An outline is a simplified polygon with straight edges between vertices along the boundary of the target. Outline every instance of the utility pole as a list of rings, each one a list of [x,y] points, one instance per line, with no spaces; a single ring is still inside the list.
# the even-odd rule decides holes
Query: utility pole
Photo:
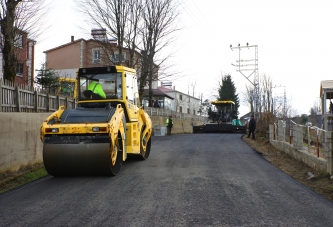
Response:
[[[248,42],[245,47],[240,45],[239,43],[237,47],[232,47],[232,45],[230,45],[231,50],[238,50],[239,53],[238,60],[236,60],[236,65],[234,64],[230,64],[236,67],[236,71],[242,74],[254,87],[254,108],[253,108],[255,113],[260,113],[260,105],[261,101],[259,83],[258,59],[258,45],[253,45],[249,46]],[[241,59],[241,50],[253,50],[254,48],[254,58],[250,59]],[[249,79],[253,74],[253,82]]]

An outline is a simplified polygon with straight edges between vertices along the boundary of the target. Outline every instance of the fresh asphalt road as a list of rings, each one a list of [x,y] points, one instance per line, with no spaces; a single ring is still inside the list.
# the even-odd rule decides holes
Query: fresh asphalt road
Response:
[[[274,226],[333,226],[333,203],[307,188],[269,163],[243,141],[240,134],[189,134],[160,137],[153,137],[151,153],[147,161],[129,160],[125,162],[119,175],[115,177],[83,177],[61,178],[47,177],[19,188],[0,195],[0,226],[140,226]]]

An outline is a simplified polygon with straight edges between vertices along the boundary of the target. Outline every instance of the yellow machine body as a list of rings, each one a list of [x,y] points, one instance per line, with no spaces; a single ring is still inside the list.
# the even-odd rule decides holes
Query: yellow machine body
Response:
[[[77,97],[77,80],[74,78],[64,78],[60,77],[59,80],[59,85],[60,85],[58,89],[58,95],[74,98],[76,99]]]
[[[246,133],[246,126],[241,124],[243,123],[238,119],[238,114],[235,108],[235,102],[230,100],[214,100],[209,103],[215,106],[215,110],[210,109],[208,113],[208,117],[209,121],[203,125],[193,126],[193,133],[212,132],[241,132]]]
[[[123,161],[125,161],[128,155],[137,155],[144,160],[149,157],[151,144],[152,124],[149,115],[141,108],[139,108],[139,100],[137,88],[137,80],[135,70],[121,66],[107,66],[109,67],[80,68],[77,75],[77,88],[78,100],[76,109],[67,109],[63,106],[49,116],[43,123],[41,129],[41,139],[43,142],[43,153],[44,165],[49,174],[54,175],[116,175],[120,170]],[[97,91],[88,90],[89,84],[93,81],[97,81],[103,88],[106,98],[103,98],[93,92]]]

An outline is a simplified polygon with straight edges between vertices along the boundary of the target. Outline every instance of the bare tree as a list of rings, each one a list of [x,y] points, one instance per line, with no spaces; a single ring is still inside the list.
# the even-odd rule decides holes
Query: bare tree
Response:
[[[317,102],[319,101],[315,101],[313,105],[313,107],[311,107],[310,111],[310,115],[317,115],[321,113],[321,108],[319,103]]]
[[[276,117],[276,106],[275,104],[276,100],[272,93],[272,79],[264,73],[259,80],[261,81],[259,93],[260,94],[256,94],[256,88],[253,86],[246,86],[246,91],[244,94],[244,102],[250,106],[251,113],[254,113],[256,106],[260,112],[260,117],[257,123],[258,132],[261,136],[265,136],[268,129],[268,125],[274,122]]]
[[[127,28],[127,32],[128,31],[125,35],[125,37],[124,41],[126,45],[130,51],[129,52],[130,57],[129,58],[129,67],[133,68],[142,62],[140,60],[136,58],[135,51],[137,50],[137,46],[142,42],[138,40],[139,24],[140,23],[143,11],[143,4],[142,0],[132,0],[131,3],[132,7],[131,8],[131,12],[129,15],[129,22],[130,22]]]
[[[286,116],[284,117],[288,118],[292,118],[296,116],[297,116],[297,110],[294,108],[292,107],[294,106],[292,102],[292,98],[290,96],[290,98],[285,101],[287,101],[286,105],[286,109],[285,112]]]
[[[120,59],[109,57],[110,63],[121,65],[123,61],[122,58],[125,47],[129,53],[129,59],[126,65],[132,68],[136,68],[140,62],[138,58],[136,58],[135,51],[137,50],[138,40],[138,27],[141,17],[143,5],[141,0],[107,0],[103,1],[97,0],[81,0],[77,2],[84,16],[88,16],[88,23],[99,28],[103,28],[106,29],[106,34],[115,39],[116,45],[110,45],[109,39],[100,40],[100,47],[104,49],[104,53],[106,53],[110,56],[114,56],[116,51]]]
[[[243,102],[246,104],[250,107],[250,112],[253,113],[254,109],[254,88],[251,84],[251,86],[246,85],[246,90],[243,94]]]
[[[141,100],[145,86],[149,86],[149,100],[152,99],[152,82],[157,79],[158,71],[163,63],[166,61],[167,57],[159,59],[157,56],[164,48],[170,44],[173,39],[171,34],[176,31],[176,23],[178,14],[176,8],[175,0],[106,0],[102,1],[98,0],[80,0],[78,3],[80,8],[92,25],[102,28],[106,28],[107,34],[117,39],[117,50],[119,54],[119,58],[122,58],[123,48],[128,48],[130,57],[128,66],[137,69],[139,89],[139,96]],[[111,49],[104,52],[112,52],[114,47],[105,42],[107,48],[111,47]],[[140,58],[136,58],[137,54],[136,51],[140,52]],[[121,59],[118,64],[121,64]]]
[[[23,0],[17,5],[15,15],[16,16],[14,24],[15,28],[25,31],[29,33],[29,38],[32,39],[37,39],[40,35],[41,33],[46,31],[45,30],[49,27],[45,27],[44,23],[47,18],[47,14],[49,11],[49,5],[46,4],[45,0]]]
[[[14,25],[16,8],[17,6],[22,0],[8,0],[6,1],[2,0],[1,3],[1,19],[0,17],[1,32],[4,38],[3,43],[3,49],[2,51],[5,64],[4,65],[4,71],[5,79],[11,80],[14,81],[16,76],[16,66],[17,62],[15,56],[14,49],[15,29]]]
[[[35,38],[38,36],[39,26],[42,26],[42,21],[43,13],[43,8],[44,0],[1,0],[0,3],[1,6],[0,11],[0,22],[2,38],[1,43],[3,44],[2,49],[3,56],[4,62],[4,78],[15,82],[17,63],[17,57],[15,51],[15,44],[17,32],[20,30],[23,30],[28,33],[31,33],[31,37]]]
[[[174,38],[170,35],[178,30],[177,27],[177,21],[179,14],[177,10],[177,5],[174,0],[144,0],[145,4],[143,16],[143,21],[142,26],[140,32],[142,39],[142,66],[141,75],[139,79],[139,96],[142,97],[143,91],[146,84],[148,84],[149,90],[149,99],[153,98],[152,97],[152,83],[157,74],[159,67],[165,62],[167,58],[157,59],[157,54],[159,53],[172,42]]]
[[[272,87],[273,87],[271,78],[265,74],[264,73],[261,77],[261,90],[263,99],[262,100],[262,106],[263,112],[272,112],[273,105],[272,92]]]
[[[277,119],[282,119],[289,118],[296,115],[296,111],[293,107],[291,98],[287,99],[281,96],[273,95],[273,82],[271,78],[267,74],[262,74],[260,78],[261,83],[260,86],[260,92],[259,94],[261,98],[261,115],[259,120],[258,118],[258,130],[261,135],[265,136],[268,129],[268,125],[273,123]],[[247,86],[244,94],[244,98],[243,102],[249,105],[252,113],[254,110],[254,104],[256,101],[256,95],[254,95],[254,86]]]
[[[274,111],[274,107],[276,100],[275,96],[274,98],[272,90],[273,88],[272,84],[273,84],[272,80],[269,75],[263,74],[262,73],[260,80],[261,82],[260,87],[259,94],[255,95],[255,87],[251,85],[249,87],[247,84],[245,93],[243,93],[244,97],[244,98],[243,102],[248,104],[252,113],[256,110],[255,109],[256,104],[260,106],[259,107],[258,110],[263,113],[267,113],[268,112],[273,113]]]
[[[211,105],[208,99],[206,99],[202,102],[201,103],[199,109],[200,116],[201,115],[206,116],[208,115],[208,111],[210,107],[211,109]],[[202,100],[202,97],[201,98]]]

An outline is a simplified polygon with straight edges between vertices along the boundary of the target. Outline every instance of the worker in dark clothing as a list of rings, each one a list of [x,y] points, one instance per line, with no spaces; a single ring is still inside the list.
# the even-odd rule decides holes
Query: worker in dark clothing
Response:
[[[249,133],[247,138],[251,138],[250,137],[252,132],[252,136],[251,140],[252,138],[254,141],[255,137],[256,121],[254,118],[254,116],[252,115],[249,122]]]
[[[154,105],[153,103],[153,107],[157,108],[161,108],[160,107],[158,100],[155,100]]]

